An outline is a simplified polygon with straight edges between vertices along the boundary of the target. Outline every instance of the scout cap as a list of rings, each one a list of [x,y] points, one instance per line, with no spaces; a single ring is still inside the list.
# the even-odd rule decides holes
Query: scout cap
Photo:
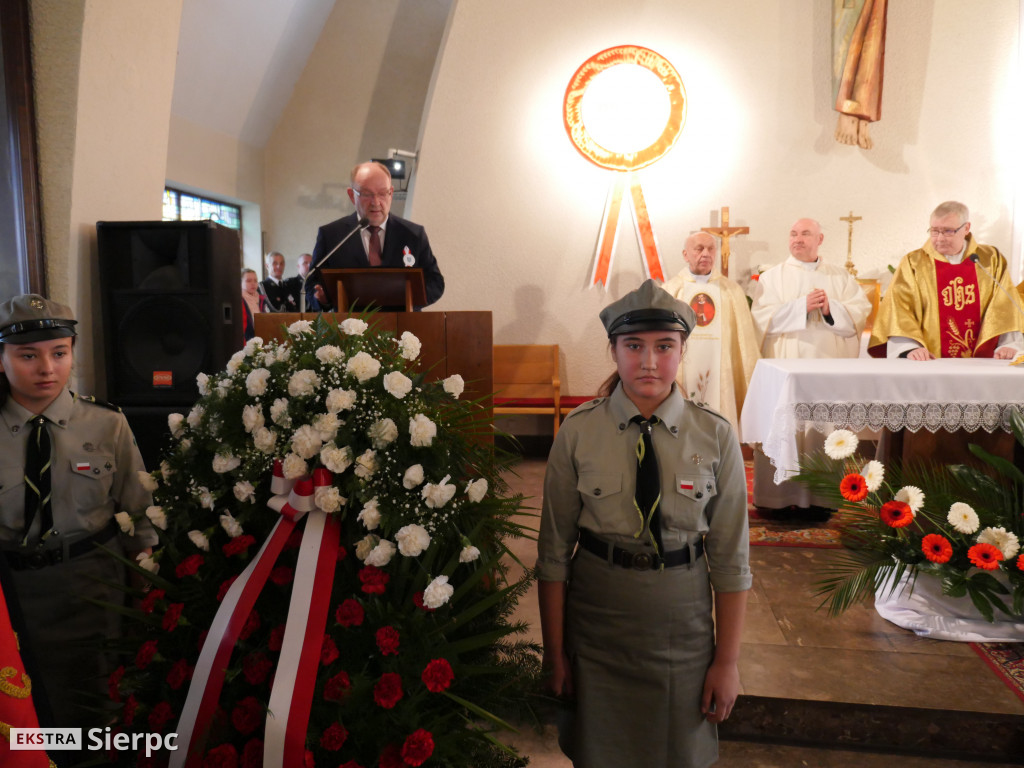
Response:
[[[69,307],[34,294],[25,294],[13,298],[0,304],[0,343],[19,344],[76,336],[76,331],[74,327],[77,323]]]
[[[696,323],[695,313],[688,304],[675,298],[664,290],[652,279],[647,279],[641,286],[605,308],[599,315],[610,338],[618,334],[657,330],[678,330],[687,336]]]

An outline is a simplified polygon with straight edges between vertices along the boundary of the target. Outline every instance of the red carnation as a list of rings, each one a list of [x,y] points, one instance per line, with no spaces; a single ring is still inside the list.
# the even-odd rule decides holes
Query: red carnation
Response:
[[[851,502],[859,502],[866,498],[868,494],[867,484],[864,478],[860,474],[852,473],[845,476],[840,484],[840,492],[844,499]]]
[[[1024,571],[1024,554],[1017,557],[1017,566],[1018,570]]]
[[[325,684],[323,694],[325,700],[337,702],[342,700],[351,687],[351,682],[348,674],[344,671],[340,671],[329,679]]]
[[[357,600],[350,598],[342,602],[335,611],[335,619],[338,624],[345,627],[360,626],[363,622],[365,614],[363,607]]]
[[[193,670],[184,659],[179,659],[171,668],[167,676],[166,680],[171,689],[176,690],[180,689],[183,684],[192,678]]]
[[[423,599],[424,595],[424,591],[420,591],[413,594],[413,601],[416,607],[423,610],[427,612],[434,612],[435,609],[426,606]]]
[[[228,743],[217,746],[207,752],[203,759],[202,768],[237,768],[238,764],[238,755],[234,746]]]
[[[195,554],[189,556],[177,565],[175,571],[175,575],[180,579],[188,576],[195,575],[200,567],[204,563],[204,559],[201,555]]]
[[[117,668],[110,676],[108,680],[108,692],[111,700],[119,703],[121,699],[119,688],[120,682],[125,672],[125,667],[122,665]]]
[[[257,738],[253,738],[248,741],[243,749],[240,764],[240,768],[263,768],[263,757],[264,745],[263,741]]]
[[[137,652],[135,660],[135,666],[141,670],[145,669],[153,659],[157,653],[157,640],[149,640],[142,645]]]
[[[403,696],[400,674],[395,673],[384,673],[374,687],[374,699],[377,704],[383,708],[390,709],[394,707]]]
[[[348,736],[348,731],[338,723],[334,722],[322,733],[319,744],[325,749],[331,751],[337,751],[343,746]]]
[[[387,746],[381,754],[378,763],[379,768],[405,768],[405,763],[401,755],[399,748],[392,744]]]
[[[260,627],[261,623],[259,615],[257,611],[253,609],[248,617],[239,634],[239,641],[245,641]]]
[[[222,602],[226,594],[237,578],[237,574],[223,581],[218,589],[216,598],[218,602]]]
[[[953,551],[951,544],[946,538],[938,534],[927,534],[922,541],[922,550],[929,561],[937,563],[946,563],[951,559]]]
[[[280,651],[283,646],[283,640],[285,632],[285,625],[281,624],[276,626],[271,630],[268,641],[268,646],[269,650],[277,652]]]
[[[1002,551],[993,545],[985,543],[977,543],[968,550],[968,557],[973,564],[978,567],[985,570],[994,570],[999,567],[999,563],[1003,558]]]
[[[344,560],[347,556],[347,551],[344,547],[339,545],[337,555],[337,562]]]
[[[168,607],[164,615],[162,623],[162,628],[167,632],[173,631],[178,625],[184,607],[184,603],[171,603]]]
[[[358,574],[359,578],[362,583],[362,591],[368,594],[383,594],[390,577],[387,573],[376,567],[371,565],[361,569]]]
[[[285,566],[278,566],[273,569],[269,576],[269,580],[275,584],[283,586],[292,582],[294,577],[294,571],[292,568]]]
[[[390,626],[386,626],[378,629],[375,635],[377,645],[382,655],[397,655],[400,642],[400,637],[397,630]]]
[[[401,754],[405,764],[413,766],[419,766],[431,756],[434,750],[434,744],[431,733],[423,729],[418,729],[408,737],[402,747]]]
[[[229,540],[222,548],[222,552],[227,558],[246,551],[251,546],[256,543],[256,538],[249,534],[243,534]]]
[[[252,696],[248,696],[240,701],[233,709],[231,715],[231,722],[238,731],[244,735],[249,735],[259,727],[266,714],[266,709]]]
[[[162,733],[167,722],[174,718],[174,714],[169,703],[164,700],[155,705],[150,714],[148,720],[151,730],[157,733]]]
[[[325,634],[322,643],[320,658],[322,665],[327,666],[334,662],[340,656],[336,645],[330,635]]]
[[[165,596],[165,591],[160,589],[151,589],[146,595],[140,603],[140,607],[143,612],[147,614],[152,613],[155,607],[155,603]]]
[[[265,654],[258,652],[247,654],[242,660],[243,675],[248,682],[253,685],[258,685],[264,682],[273,666],[273,664]]]
[[[138,708],[138,702],[134,696],[135,695],[129,695],[123,706],[122,715],[122,719],[125,725],[132,725],[136,713]]]
[[[421,676],[421,678],[429,691],[437,693],[444,691],[450,686],[454,678],[454,674],[449,662],[445,659],[434,659],[428,663]]]
[[[896,528],[904,527],[913,522],[914,516],[909,505],[905,502],[893,500],[883,505],[880,511],[880,519],[891,527]]]

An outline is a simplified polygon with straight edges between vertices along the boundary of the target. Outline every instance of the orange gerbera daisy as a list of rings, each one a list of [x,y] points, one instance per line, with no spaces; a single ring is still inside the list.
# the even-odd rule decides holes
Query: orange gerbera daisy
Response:
[[[945,537],[938,534],[929,534],[924,537],[922,541],[922,549],[927,559],[932,562],[937,563],[945,563],[950,560],[953,552],[951,544]]]
[[[976,566],[985,570],[994,570],[998,568],[1000,562],[1003,558],[1002,552],[998,548],[993,545],[984,543],[978,543],[968,549],[968,556],[971,562]]]
[[[892,528],[899,528],[907,526],[914,520],[914,516],[909,505],[905,502],[893,500],[883,505],[880,511],[880,519]]]
[[[1024,571],[1024,554],[1017,557],[1017,566],[1019,570]]]
[[[866,498],[868,491],[865,478],[858,474],[852,473],[845,476],[840,484],[840,491],[844,499],[851,502],[859,502]]]

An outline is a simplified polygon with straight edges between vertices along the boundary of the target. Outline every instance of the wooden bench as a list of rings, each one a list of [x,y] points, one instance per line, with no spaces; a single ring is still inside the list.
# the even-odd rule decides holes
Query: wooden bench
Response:
[[[559,371],[559,346],[555,345],[493,345],[493,358],[494,415],[548,415],[552,416],[553,434],[557,436],[560,420],[561,399]]]

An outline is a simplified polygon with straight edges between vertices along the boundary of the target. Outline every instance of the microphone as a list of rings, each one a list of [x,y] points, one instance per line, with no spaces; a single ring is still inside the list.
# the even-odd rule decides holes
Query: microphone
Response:
[[[357,222],[357,226],[347,234],[322,258],[308,271],[306,277],[303,278],[300,293],[300,312],[304,314],[306,310],[306,293],[305,289],[307,280],[349,239],[355,234],[369,226],[369,221],[367,217],[362,217]]]
[[[987,275],[994,285],[998,287],[1009,300],[1012,307],[1024,318],[1024,313],[1018,305],[1018,304],[1005,288],[980,261],[976,252],[967,258],[971,261]]]

